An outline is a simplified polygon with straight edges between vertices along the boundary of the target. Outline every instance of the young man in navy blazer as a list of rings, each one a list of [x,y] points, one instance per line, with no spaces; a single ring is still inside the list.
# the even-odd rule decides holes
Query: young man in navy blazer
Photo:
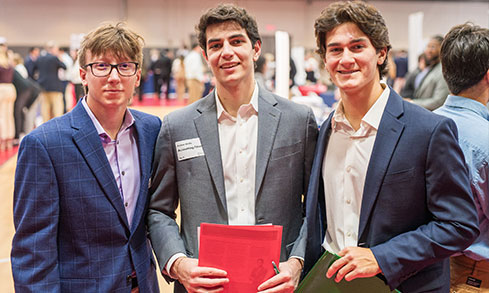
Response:
[[[318,52],[322,58],[334,84],[339,88],[341,99],[336,110],[321,127],[310,178],[306,209],[308,236],[306,250],[305,269],[309,270],[325,249],[338,254],[342,257],[332,264],[325,277],[335,277],[336,281],[381,275],[392,290],[396,288],[403,292],[449,292],[449,255],[466,248],[478,235],[477,218],[463,155],[457,141],[457,130],[454,122],[403,100],[399,95],[380,80],[386,69],[387,57],[390,47],[386,23],[376,8],[360,1],[333,3],[325,9],[315,23]]]
[[[13,274],[16,292],[159,292],[154,264],[145,224],[145,216],[148,204],[148,185],[155,141],[161,125],[160,118],[126,108],[140,82],[143,38],[120,24],[114,25],[106,24],[88,34],[82,42],[79,57],[81,78],[87,94],[71,112],[45,123],[24,138],[20,147],[15,179],[14,202],[14,222],[16,230],[11,253]]]

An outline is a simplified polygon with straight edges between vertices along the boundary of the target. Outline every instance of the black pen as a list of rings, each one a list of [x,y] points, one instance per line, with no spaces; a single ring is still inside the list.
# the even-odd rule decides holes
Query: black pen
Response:
[[[276,274],[279,274],[280,272],[275,262],[273,260],[272,263],[274,270]]]

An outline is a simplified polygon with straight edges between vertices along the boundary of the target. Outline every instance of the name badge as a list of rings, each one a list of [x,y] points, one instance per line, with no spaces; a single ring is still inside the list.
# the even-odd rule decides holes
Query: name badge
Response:
[[[177,156],[179,161],[190,159],[195,157],[204,156],[204,152],[199,138],[192,138],[194,139],[189,139],[176,142],[175,143],[176,148],[177,152]]]

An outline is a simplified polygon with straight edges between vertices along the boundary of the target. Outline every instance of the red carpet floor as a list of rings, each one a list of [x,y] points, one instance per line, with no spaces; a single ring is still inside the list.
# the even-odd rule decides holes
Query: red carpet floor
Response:
[[[158,99],[155,94],[144,94],[142,99],[141,101],[136,97],[134,97],[131,106],[185,106],[186,104],[186,100],[184,101],[179,101],[176,99],[163,99],[165,98]]]
[[[11,150],[7,151],[0,151],[0,166],[17,153],[18,147],[18,145]]]

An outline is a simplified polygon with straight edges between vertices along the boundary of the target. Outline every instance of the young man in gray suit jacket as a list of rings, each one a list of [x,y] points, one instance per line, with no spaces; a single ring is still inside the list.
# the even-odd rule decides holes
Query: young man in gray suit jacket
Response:
[[[226,224],[275,224],[284,226],[282,242],[279,274],[261,284],[256,291],[275,292],[292,292],[297,285],[303,262],[305,238],[303,223],[303,199],[307,186],[317,134],[317,126],[311,110],[270,93],[256,84],[254,77],[254,63],[261,53],[261,41],[255,20],[243,9],[233,5],[219,5],[203,15],[198,26],[199,42],[205,57],[216,79],[216,89],[206,97],[165,117],[156,145],[154,172],[152,176],[150,208],[148,217],[150,237],[163,274],[169,280],[179,280],[175,284],[175,292],[206,290],[221,291],[223,285],[229,281],[225,271],[206,267],[198,267],[198,246],[197,227],[203,222]],[[175,220],[175,210],[180,202],[181,216],[180,230]]]

